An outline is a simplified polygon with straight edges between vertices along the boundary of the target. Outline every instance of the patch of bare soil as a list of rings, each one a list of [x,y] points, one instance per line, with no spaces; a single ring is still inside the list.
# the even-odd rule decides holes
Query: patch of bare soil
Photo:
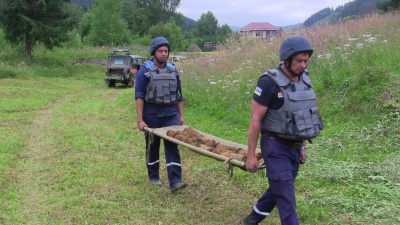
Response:
[[[106,66],[107,60],[108,59],[100,59],[84,58],[78,58],[80,59],[76,60],[69,59],[68,62],[74,65],[77,64],[81,64],[86,63],[93,64],[97,65]]]

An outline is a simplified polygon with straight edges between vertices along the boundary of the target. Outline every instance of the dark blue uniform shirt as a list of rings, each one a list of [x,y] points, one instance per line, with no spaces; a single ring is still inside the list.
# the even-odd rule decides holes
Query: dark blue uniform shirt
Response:
[[[148,116],[153,117],[166,117],[178,114],[177,104],[169,105],[160,105],[152,103],[146,103],[145,101],[143,111],[143,116],[146,117]],[[150,81],[150,76],[144,74],[147,72],[147,68],[143,65],[139,70],[136,77],[135,88],[135,99],[140,98],[145,99],[146,89]],[[175,68],[175,72],[178,74],[177,78],[178,90],[181,94],[181,97],[177,99],[179,100],[177,101],[183,101],[181,86],[181,83],[178,72]]]
[[[254,100],[261,105],[262,105],[271,109],[277,110],[283,106],[284,100],[283,96],[279,87],[274,80],[267,76],[261,76],[257,82],[257,86],[253,94],[253,100]],[[276,69],[282,70],[279,65]]]

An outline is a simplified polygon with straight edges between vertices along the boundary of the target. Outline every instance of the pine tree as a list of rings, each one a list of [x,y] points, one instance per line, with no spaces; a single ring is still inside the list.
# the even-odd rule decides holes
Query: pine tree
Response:
[[[22,1],[8,0],[0,0],[0,16],[4,31],[6,40],[7,40],[14,44],[25,43],[25,54],[30,58],[32,55],[32,48],[37,43],[42,43],[46,48],[51,49],[56,46],[60,46],[62,42],[66,41],[68,38],[67,32],[73,28],[76,22],[70,19],[68,11],[70,9],[67,4],[70,0],[26,0]]]
[[[400,7],[400,0],[392,0],[389,2],[378,2],[377,4],[377,8],[380,9],[385,12],[394,11],[399,9]]]

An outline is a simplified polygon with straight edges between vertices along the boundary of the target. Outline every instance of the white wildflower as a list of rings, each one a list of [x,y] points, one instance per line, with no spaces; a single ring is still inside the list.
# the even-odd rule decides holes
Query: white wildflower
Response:
[[[372,37],[368,38],[370,39],[366,39],[366,41],[371,43],[372,42],[373,42],[378,38]]]

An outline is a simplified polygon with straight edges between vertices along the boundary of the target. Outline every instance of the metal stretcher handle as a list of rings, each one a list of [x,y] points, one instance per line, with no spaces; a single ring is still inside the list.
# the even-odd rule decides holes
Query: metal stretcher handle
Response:
[[[143,129],[148,132],[152,135],[156,135],[162,138],[170,141],[188,148],[189,149],[199,154],[212,158],[216,159],[220,161],[224,162],[228,160],[230,164],[231,164],[242,169],[246,171],[245,162],[240,161],[235,159],[230,159],[225,156],[220,155],[201,148],[191,145],[187,143],[174,138],[170,137],[166,135],[160,134],[156,132],[154,132],[158,129],[156,127],[155,129],[146,127]]]

